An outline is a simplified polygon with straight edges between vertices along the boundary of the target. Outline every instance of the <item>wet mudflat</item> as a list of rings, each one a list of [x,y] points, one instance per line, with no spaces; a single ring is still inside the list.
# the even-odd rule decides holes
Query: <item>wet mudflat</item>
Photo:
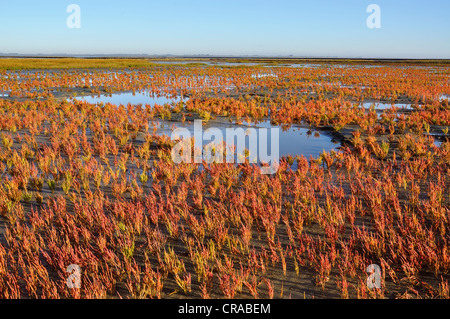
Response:
[[[193,65],[170,66],[142,70],[85,72],[67,71],[36,77],[30,72],[22,76],[3,78],[0,104],[2,185],[0,189],[1,233],[0,257],[6,262],[0,281],[2,295],[20,298],[56,297],[203,298],[273,298],[448,298],[448,236],[449,178],[448,103],[440,97],[448,92],[448,73],[432,68],[350,67],[252,67],[227,68]],[[214,128],[224,136],[227,129],[240,130],[279,129],[280,166],[274,174],[261,174],[262,163],[174,163],[171,152],[175,142],[170,136],[176,128],[184,128],[194,136],[196,120],[201,122],[202,133]],[[83,271],[81,289],[68,289],[66,267],[72,264],[78,264]],[[367,285],[368,265],[379,265],[383,281],[375,289]],[[411,82],[405,85],[402,75],[408,75]],[[266,147],[270,148],[273,139],[268,138]]]

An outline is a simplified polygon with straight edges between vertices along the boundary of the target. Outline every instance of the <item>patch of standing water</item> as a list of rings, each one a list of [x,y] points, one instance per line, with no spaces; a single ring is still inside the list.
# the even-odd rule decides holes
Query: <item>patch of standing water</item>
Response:
[[[322,66],[323,65],[319,64],[303,63],[295,64],[296,63],[287,65],[288,67],[295,68],[317,68]]]
[[[226,142],[227,130],[234,132],[238,130],[247,134],[253,134],[252,131],[256,133],[258,144],[262,142],[266,142],[266,149],[269,155],[273,143],[278,143],[273,146],[278,146],[278,153],[280,158],[284,156],[293,155],[291,156],[302,155],[309,159],[310,156],[317,158],[324,152],[337,151],[340,143],[324,132],[315,131],[307,128],[295,126],[285,129],[277,125],[273,125],[268,121],[256,124],[241,124],[227,123],[211,121],[212,122],[203,122],[201,130],[203,135],[207,129],[219,129],[222,135],[222,140]],[[157,126],[156,134],[171,136],[175,128],[184,128],[188,130],[193,138],[194,137],[195,129],[193,122],[184,122],[186,123],[168,121],[160,122]],[[278,140],[273,140],[271,129],[278,129]],[[203,139],[203,146],[215,141],[215,136],[210,140]],[[250,139],[246,136],[245,148],[250,149]],[[267,137],[265,140],[261,133],[263,131],[267,132]],[[237,145],[237,140],[234,140],[234,144]]]
[[[442,94],[439,99],[440,101],[444,101],[445,100],[450,101],[450,94]]]
[[[319,157],[321,153],[333,150],[337,151],[337,147],[339,147],[340,143],[324,132],[317,131],[303,127],[293,126],[285,129],[278,125],[273,125],[268,121],[256,124],[256,127],[267,128],[279,128],[279,143],[280,157],[291,155],[293,156],[298,155],[302,155],[308,158],[311,156],[315,158]]]
[[[432,136],[434,139],[434,145],[437,147],[441,147],[442,143],[443,143],[448,140],[449,137],[445,134],[439,133],[432,133],[428,135]]]
[[[394,106],[400,109],[404,109],[411,110],[412,108],[411,104],[397,103],[391,103],[371,102],[365,102],[361,104],[360,103],[360,107],[365,107],[363,108],[369,109],[373,106],[375,109],[376,110],[384,110],[389,109],[393,106]]]
[[[109,95],[91,96],[84,96],[74,97],[74,99],[79,101],[83,101],[94,104],[105,103],[103,104],[109,103],[117,105],[123,105],[125,106],[129,104],[136,105],[142,104],[144,106],[147,104],[151,106],[156,104],[163,105],[167,103],[178,102],[183,100],[187,100],[189,98],[184,98],[184,99],[179,96],[175,98],[171,98],[163,96],[156,96],[152,95],[147,92],[138,92],[134,93],[130,92],[126,92],[124,93],[113,93]]]
[[[435,139],[434,141],[434,145],[437,147],[441,147],[441,146],[443,142],[440,140]]]

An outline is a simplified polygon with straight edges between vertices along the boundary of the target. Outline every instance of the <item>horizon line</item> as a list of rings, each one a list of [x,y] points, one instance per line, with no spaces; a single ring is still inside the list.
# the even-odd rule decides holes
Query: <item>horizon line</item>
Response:
[[[230,55],[193,54],[128,54],[124,53],[108,54],[66,54],[60,53],[48,54],[38,53],[34,54],[12,53],[0,53],[0,58],[97,58],[132,58],[136,59],[151,58],[184,58],[207,59],[245,58],[277,59],[309,59],[324,60],[326,59],[341,60],[349,59],[354,60],[392,60],[396,61],[405,60],[446,60],[450,61],[450,58],[406,57],[377,57],[345,56],[312,56],[290,55]]]

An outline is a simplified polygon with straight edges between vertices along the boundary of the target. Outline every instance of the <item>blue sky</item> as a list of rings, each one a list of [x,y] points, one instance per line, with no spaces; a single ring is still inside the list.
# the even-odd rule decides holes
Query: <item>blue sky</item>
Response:
[[[450,0],[409,1],[401,0],[321,0],[297,1],[279,0],[275,1],[255,0],[196,0],[182,1],[178,0],[156,1],[132,0],[123,1],[105,0],[70,0],[40,1],[24,0],[0,1],[0,52],[30,54],[161,54],[264,55],[273,55],[408,58],[450,58]],[[365,23],[369,15],[365,10],[370,3],[378,4],[381,9],[381,29],[369,29]],[[81,7],[81,29],[71,29],[67,27],[67,6],[73,3]]]

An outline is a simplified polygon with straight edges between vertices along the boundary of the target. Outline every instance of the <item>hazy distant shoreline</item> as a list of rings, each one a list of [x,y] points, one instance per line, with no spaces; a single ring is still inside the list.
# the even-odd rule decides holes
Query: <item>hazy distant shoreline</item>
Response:
[[[216,60],[234,62],[255,62],[268,63],[276,61],[281,61],[285,63],[309,63],[313,62],[322,63],[349,63],[353,62],[360,63],[419,63],[442,64],[450,64],[450,59],[429,59],[397,58],[354,58],[332,57],[315,57],[271,56],[220,56],[198,55],[110,55],[33,55],[5,54],[0,53],[0,59],[126,59],[160,61],[177,61],[181,60],[204,61],[214,61]]]

